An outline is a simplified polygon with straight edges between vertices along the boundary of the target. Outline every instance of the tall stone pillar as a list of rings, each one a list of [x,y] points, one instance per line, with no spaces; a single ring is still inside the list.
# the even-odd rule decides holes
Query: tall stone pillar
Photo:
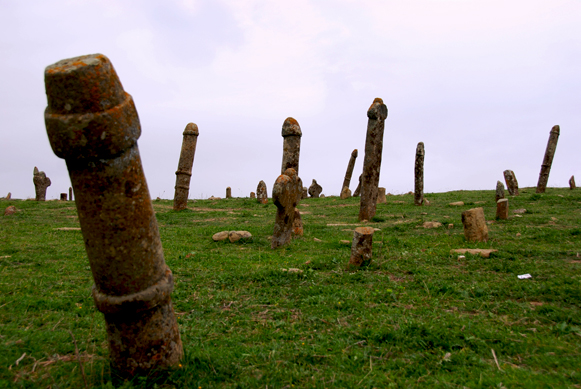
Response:
[[[273,235],[271,239],[271,248],[273,249],[288,244],[291,239],[293,230],[297,229],[296,220],[296,207],[301,189],[298,180],[298,176],[293,168],[289,168],[282,174],[278,177],[273,187],[272,193],[273,201],[277,208]]]
[[[170,297],[173,287],[173,275],[165,262],[157,224],[140,158],[137,141],[141,133],[138,115],[131,96],[125,92],[111,62],[104,55],[94,54],[63,60],[47,67],[45,71],[45,83],[48,105],[45,114],[45,122],[50,143],[55,154],[65,159],[76,198],[76,204],[86,250],[95,283],[92,292],[95,304],[105,317],[112,366],[122,375],[127,377],[177,365],[183,353],[181,340]]]
[[[536,190],[536,193],[545,193],[546,188],[553,159],[556,150],[557,142],[559,137],[560,131],[559,125],[555,125],[551,130],[542,165]]]
[[[361,187],[362,175],[361,173],[358,179],[358,184],[354,192],[353,193],[353,197],[359,197],[361,192]]]
[[[424,190],[424,155],[425,157],[424,142],[419,142],[416,149],[415,166],[415,182],[414,203],[419,206],[423,205],[424,201],[423,188]]]
[[[299,167],[300,147],[302,132],[299,124],[293,117],[288,117],[284,122],[282,127],[283,147],[283,154],[281,172],[284,175],[287,169],[294,169],[298,183],[299,189],[297,193],[297,199],[296,203],[298,204],[302,198],[302,181],[299,176]],[[303,228],[302,219],[299,211],[295,208],[294,217],[294,225],[293,232],[297,235],[303,235]]]
[[[69,187],[69,201],[73,201],[73,192],[72,187]]]
[[[507,188],[507,190],[511,196],[518,196],[519,194],[518,182],[514,173],[512,170],[506,170],[503,172]]]
[[[178,168],[176,172],[176,181],[174,199],[173,209],[177,211],[186,209],[189,192],[192,173],[192,169],[199,132],[196,124],[192,123],[188,123],[183,133],[183,139]]]
[[[384,122],[387,116],[388,112],[387,108],[382,99],[376,98],[367,112],[368,122],[362,178],[361,194],[359,220],[370,220],[375,216],[376,210],[376,204],[378,193],[378,187],[382,156],[384,126]]]
[[[495,201],[498,202],[498,200],[506,198],[505,197],[504,186],[501,181],[497,181],[496,189],[495,194]]]
[[[351,155],[346,172],[340,193],[343,193],[343,191],[345,187],[349,188],[355,163],[358,156],[358,150],[354,149]]]
[[[35,167],[33,173],[33,182],[35,186],[35,195],[36,193],[35,201],[46,201],[46,193],[47,189],[51,184],[51,180],[46,175],[44,171],[39,171],[37,167]]]

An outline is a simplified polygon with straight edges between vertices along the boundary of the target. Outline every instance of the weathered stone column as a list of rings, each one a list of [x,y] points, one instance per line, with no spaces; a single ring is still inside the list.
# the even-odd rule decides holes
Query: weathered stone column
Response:
[[[182,146],[176,174],[176,183],[175,188],[173,209],[177,211],[183,210],[187,208],[187,201],[189,196],[189,192],[192,173],[192,169],[199,132],[197,125],[193,123],[188,123],[185,128],[183,135]]]
[[[368,123],[366,139],[364,162],[361,185],[361,195],[359,216],[359,220],[370,220],[375,216],[382,155],[384,127],[384,122],[387,116],[388,112],[387,108],[382,99],[376,98],[370,107],[367,113],[368,119]]]
[[[505,195],[504,186],[501,181],[497,181],[495,196],[495,201],[498,202],[498,200],[506,198],[505,197]]]
[[[573,190],[577,187],[576,186],[574,175],[573,177],[572,175],[569,181],[569,185],[571,190]]]
[[[252,199],[256,199],[256,195],[255,192],[250,192],[250,198]]]
[[[72,187],[69,187],[69,201],[73,201],[73,192]]]
[[[351,254],[349,265],[359,267],[368,265],[371,261],[372,255],[372,240],[374,232],[374,228],[370,227],[359,227],[355,229],[352,243]]]
[[[308,190],[309,195],[313,198],[319,198],[320,195],[322,191],[322,187],[319,185],[315,179],[314,180],[313,178],[312,183]]]
[[[297,204],[298,198],[301,188],[299,184],[298,177],[294,169],[290,168],[278,177],[273,187],[272,195],[273,201],[277,208],[273,235],[271,239],[271,248],[275,249],[280,246],[288,244],[291,239],[293,230],[295,227],[294,223],[296,215],[295,208]]]
[[[463,212],[461,217],[464,228],[465,239],[471,242],[478,241],[482,241],[486,242],[488,239],[488,230],[486,224],[484,215],[483,208],[479,207],[480,208],[474,208]]]
[[[377,202],[378,204],[382,204],[387,202],[386,197],[386,188],[382,187],[379,187],[378,190],[378,195]]]
[[[497,203],[496,218],[505,220],[508,219],[509,212],[509,208],[508,199],[504,198],[498,200]]]
[[[423,191],[424,187],[424,163],[425,151],[423,142],[419,142],[416,149],[415,166],[415,183],[414,200],[414,204],[419,206],[423,205],[424,201]]]
[[[351,197],[351,191],[346,185],[342,190],[340,196],[341,199],[347,199]]]
[[[46,201],[46,195],[47,187],[51,185],[51,180],[46,175],[44,171],[40,171],[35,166],[33,174],[33,182],[35,186],[36,201]]]
[[[505,170],[503,173],[507,187],[507,191],[508,191],[510,195],[515,196],[519,195],[518,184],[518,182],[514,173],[512,170]]]
[[[288,117],[284,122],[282,127],[283,147],[283,154],[281,170],[281,174],[285,174],[288,169],[294,169],[295,173],[296,173],[299,189],[297,193],[297,205],[302,198],[302,189],[303,185],[299,175],[300,147],[302,132],[299,124],[293,117]],[[295,209],[292,230],[295,235],[303,236],[303,224],[299,209]]]
[[[226,190],[226,197],[227,199],[232,198],[231,191],[231,187],[227,187]]]
[[[358,179],[358,185],[353,193],[353,197],[359,197],[360,195],[361,190],[361,186],[362,174],[361,174]]]
[[[60,196],[60,201],[67,201],[67,193],[61,193]]]
[[[358,156],[358,150],[354,149],[351,155],[346,172],[342,186],[341,191],[342,194],[345,187],[349,188],[355,163]]]
[[[105,316],[112,365],[123,377],[149,373],[153,370],[177,365],[182,355],[182,345],[170,297],[173,287],[173,275],[165,262],[157,224],[141,162],[137,143],[141,130],[137,112],[131,96],[125,92],[109,59],[100,53],[59,61],[45,69],[45,82],[48,106],[45,112],[45,122],[50,143],[55,154],[65,159],[76,197],[76,205],[86,249],[95,283],[92,294],[97,307]]]
[[[557,142],[559,137],[560,131],[559,125],[555,125],[551,130],[543,161],[541,167],[539,178],[536,190],[536,193],[545,193],[546,188],[553,159],[556,150]]]
[[[262,179],[257,186],[256,194],[257,198],[258,201],[263,204],[267,204],[268,202],[268,197],[267,188],[265,183]]]

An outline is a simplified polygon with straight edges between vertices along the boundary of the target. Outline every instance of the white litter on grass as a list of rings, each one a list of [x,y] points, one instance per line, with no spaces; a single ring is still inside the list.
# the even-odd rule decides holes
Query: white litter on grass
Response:
[[[460,255],[459,254],[458,259],[464,259],[467,258],[463,255]]]
[[[527,274],[529,273],[525,274],[519,275],[517,277],[520,279],[525,279],[532,278],[531,274]]]

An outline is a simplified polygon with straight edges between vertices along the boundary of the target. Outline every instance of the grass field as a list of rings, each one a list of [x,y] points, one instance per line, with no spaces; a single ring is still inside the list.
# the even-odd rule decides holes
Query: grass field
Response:
[[[166,260],[177,280],[172,297],[186,354],[180,368],[161,379],[140,377],[122,387],[260,388],[491,387],[561,388],[581,386],[581,190],[550,188],[541,196],[528,187],[518,197],[510,197],[511,218],[495,221],[494,191],[460,191],[426,195],[432,205],[424,207],[413,206],[413,195],[389,196],[387,204],[380,204],[371,226],[375,227],[372,264],[363,270],[345,271],[350,254],[350,243],[357,221],[359,198],[344,200],[334,197],[303,200],[299,207],[303,215],[304,235],[282,249],[271,251],[269,237],[273,232],[275,206],[248,199],[199,200],[189,204],[189,210],[174,213],[171,200],[154,200]],[[90,291],[92,279],[73,202],[0,201],[0,211],[13,204],[19,211],[12,216],[0,216],[0,388],[52,388],[113,387],[103,317],[95,308]],[[491,239],[486,243],[469,243],[464,240],[461,218],[462,210],[483,206]],[[212,242],[211,235],[222,230],[248,230],[254,235],[252,241],[241,243]],[[458,248],[491,248],[499,250],[488,258],[466,254],[464,259],[449,251]],[[440,221],[444,226],[432,229],[421,227],[425,221]],[[465,206],[449,206],[453,201],[463,201]],[[518,218],[511,210],[526,209]],[[529,280],[516,277],[526,273],[533,275]],[[303,272],[282,271],[296,267]]]

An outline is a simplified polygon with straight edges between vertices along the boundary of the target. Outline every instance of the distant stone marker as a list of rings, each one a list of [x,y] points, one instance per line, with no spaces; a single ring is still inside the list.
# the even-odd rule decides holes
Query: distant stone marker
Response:
[[[189,192],[192,173],[192,169],[196,150],[197,141],[199,134],[198,126],[194,123],[188,123],[185,128],[183,135],[182,145],[178,164],[178,168],[176,172],[176,183],[175,187],[173,208],[176,212],[187,208],[187,201],[189,196]]]
[[[341,192],[340,197],[342,199],[346,199],[351,197],[351,193],[350,189],[346,186],[344,186]]]
[[[560,128],[558,124],[552,127],[542,164],[538,182],[536,190],[536,193],[545,193],[546,188],[552,163],[556,149],[557,144],[560,132]]]
[[[73,201],[73,192],[72,187],[69,187],[69,201]]]
[[[483,208],[480,207],[467,210],[462,213],[462,221],[464,228],[464,232],[466,240],[473,242],[479,241],[480,242],[486,242],[488,239],[488,231],[485,220]]]
[[[362,174],[361,174],[358,179],[358,185],[353,193],[353,197],[359,197],[361,192],[361,186]]]
[[[573,190],[577,187],[576,186],[574,175],[573,177],[572,175],[569,181],[569,185],[571,190]]]
[[[308,190],[309,195],[313,198],[318,198],[320,195],[322,191],[322,187],[319,185],[315,179],[314,180],[313,178],[312,183]]]
[[[505,198],[505,194],[504,187],[503,183],[501,181],[497,181],[495,196],[495,201],[498,202],[498,200],[503,199]]]
[[[40,171],[35,166],[33,174],[33,182],[35,186],[35,191],[36,195],[35,200],[38,201],[46,201],[46,195],[47,187],[51,185],[51,181],[46,175],[44,171]]]
[[[352,241],[351,254],[349,262],[349,265],[357,267],[366,266],[370,264],[372,257],[372,249],[374,229],[373,227],[357,227],[354,232],[354,236]]]
[[[7,200],[10,200],[11,198],[11,192],[10,192],[6,195],[5,199]]]
[[[359,220],[370,220],[375,216],[380,172],[382,156],[384,123],[389,111],[381,98],[376,98],[370,107],[367,112],[368,120],[365,149],[365,153],[361,186],[361,195],[359,215]]]
[[[414,169],[415,177],[414,204],[420,206],[424,204],[423,192],[424,184],[424,163],[425,151],[423,142],[419,142],[416,149],[415,166],[415,171]]]
[[[504,198],[505,199],[499,199],[497,203],[496,218],[504,220],[508,219],[509,211],[509,206],[508,199]]]
[[[508,191],[510,195],[515,196],[519,195],[518,184],[518,182],[514,173],[512,170],[505,170],[503,173],[507,187],[507,191]]]
[[[251,199],[255,199],[256,197],[256,196],[255,192],[250,192],[250,197]]]
[[[382,187],[379,187],[378,190],[377,204],[382,204],[387,202],[386,197],[386,188]]]
[[[137,144],[141,131],[138,115],[132,97],[125,92],[111,62],[104,55],[94,54],[60,61],[47,67],[44,74],[48,106],[45,112],[45,122],[49,140],[55,154],[66,161],[72,185],[75,191],[78,216],[95,284],[92,293],[97,308],[104,313],[112,367],[121,377],[147,375],[155,370],[177,366],[183,354],[180,336],[170,297],[173,287],[173,275],[165,262],[156,219],[143,170]]]
[[[296,204],[298,204],[302,198],[302,193],[303,183],[299,176],[300,148],[302,133],[299,123],[293,117],[288,117],[283,124],[281,134],[283,138],[283,155],[281,169],[281,174],[285,174],[288,169],[294,169],[296,176],[298,188]],[[295,208],[294,216],[292,226],[292,232],[296,235],[303,236],[303,228],[302,219],[299,211]]]
[[[60,201],[67,201],[67,193],[61,193],[60,196]]]
[[[265,183],[262,179],[258,184],[256,192],[257,199],[260,203],[265,204],[269,203],[268,202],[268,197],[267,188]]]
[[[232,198],[231,191],[231,187],[227,187],[226,190],[226,198],[228,199]]]
[[[302,192],[301,199],[305,199],[308,198],[308,188],[306,187],[302,187]]]
[[[278,177],[273,187],[272,197],[273,201],[277,208],[273,235],[271,241],[271,248],[273,249],[288,244],[292,237],[296,207],[300,191],[300,187],[297,174],[294,169],[290,168]]]
[[[356,160],[358,156],[358,150],[354,149],[351,154],[350,158],[346,172],[342,186],[341,190],[341,194],[343,194],[343,190],[346,186],[349,189],[353,171]],[[349,194],[351,193],[349,190]],[[343,196],[340,198],[344,198]]]

